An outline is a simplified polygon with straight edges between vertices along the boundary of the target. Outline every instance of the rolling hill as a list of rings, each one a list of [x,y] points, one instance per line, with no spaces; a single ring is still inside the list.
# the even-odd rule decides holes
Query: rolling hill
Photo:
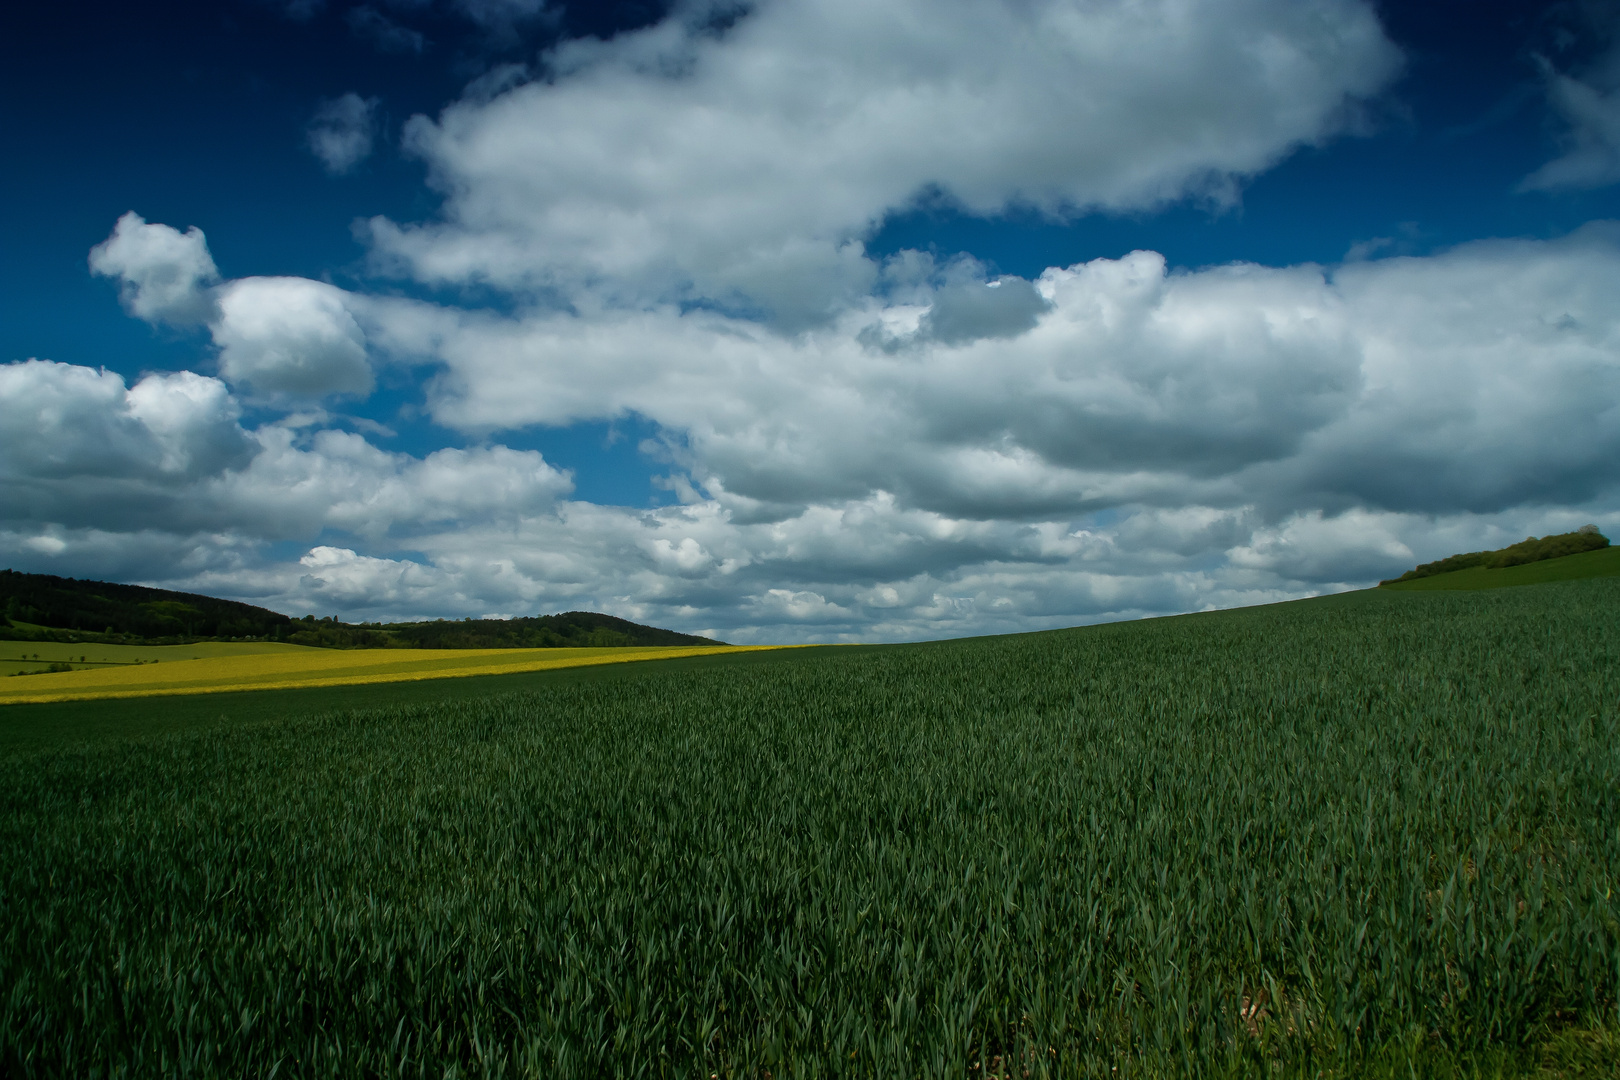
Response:
[[[1385,587],[1467,570],[1502,570],[1609,548],[1610,541],[1592,524],[1573,532],[1528,538],[1524,541],[1501,549],[1454,554],[1443,559],[1420,565],[1397,578],[1379,582]],[[1533,580],[1555,580],[1555,578],[1536,578]],[[1487,585],[1457,587],[1492,587]]]
[[[717,640],[644,625],[601,613],[576,611],[506,620],[496,619],[354,624],[308,616],[298,619],[246,603],[140,586],[25,573],[0,569],[0,639],[38,641],[132,644],[175,644],[209,640],[265,640],[327,648],[413,648],[458,649],[717,645]]]
[[[1386,582],[1380,586],[1384,590],[1418,591],[1473,590],[1499,588],[1620,575],[1620,547],[1605,547],[1599,549],[1501,568],[1475,566],[1424,577]]]

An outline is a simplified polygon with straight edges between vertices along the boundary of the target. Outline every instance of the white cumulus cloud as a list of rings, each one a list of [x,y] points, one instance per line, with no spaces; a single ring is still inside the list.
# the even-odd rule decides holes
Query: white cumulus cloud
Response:
[[[1412,550],[1399,538],[1399,518],[1357,509],[1328,519],[1319,510],[1292,516],[1276,526],[1257,529],[1246,542],[1227,552],[1234,567],[1279,571],[1287,578],[1309,580],[1358,580],[1378,577],[1380,571],[1393,565],[1416,565]]]
[[[277,423],[246,431],[240,424],[241,408],[221,381],[189,372],[149,375],[130,387],[115,373],[44,360],[0,365],[0,440],[23,451],[0,458],[0,528],[21,529],[19,546],[37,551],[40,536],[53,548],[65,530],[87,530],[94,536],[171,534],[192,543],[238,551],[244,543],[311,540],[332,529],[379,544],[406,540],[419,533],[449,528],[507,528],[523,518],[546,514],[573,489],[571,477],[549,465],[539,453],[498,446],[438,450],[421,457],[383,450],[358,434],[328,429],[305,433]]]
[[[330,284],[297,277],[248,277],[221,283],[202,231],[194,227],[184,234],[130,212],[120,217],[110,238],[90,251],[91,270],[120,280],[122,300],[131,313],[150,322],[206,323],[218,348],[219,372],[229,381],[278,398],[317,398],[329,395],[367,395],[374,383],[364,333],[348,307],[356,298]]]
[[[220,371],[230,382],[247,384],[262,392],[314,397],[332,394],[366,394],[373,384],[363,331],[346,307],[344,291],[324,283],[296,277],[241,278],[219,289],[219,317],[211,329],[219,350]]]
[[[222,382],[190,372],[148,375],[130,388],[117,373],[48,361],[29,360],[0,366],[0,438],[10,449],[0,466],[0,477],[15,485],[59,481],[85,485],[110,477],[164,483],[191,480],[245,463],[251,455],[249,439],[236,422],[241,411]],[[35,509],[23,498],[12,504],[16,512]]]
[[[1596,522],[1614,532],[1620,515],[1597,504],[1437,515],[1357,508],[1273,510],[1250,504],[1118,505],[1102,513],[1010,519],[964,517],[907,505],[890,493],[822,500],[761,517],[741,498],[686,488],[680,505],[640,511],[571,500],[571,481],[534,452],[494,446],[413,456],[383,450],[358,434],[270,425],[249,433],[246,456],[206,459],[207,439],[184,469],[161,440],[207,424],[175,422],[232,413],[223,386],[198,394],[197,377],[148,387],[155,402],[134,406],[118,377],[63,364],[0,367],[0,435],[61,445],[56,459],[34,458],[0,476],[0,558],[16,568],[135,580],[250,600],[290,612],[388,618],[591,609],[737,641],[900,639],[1015,630],[1268,601],[1364,584],[1428,559]],[[291,559],[271,553],[287,543],[307,545]]]
[[[444,572],[407,560],[384,559],[360,555],[351,549],[317,545],[298,561],[306,571],[299,580],[312,605],[323,603],[348,608],[357,601],[370,605],[384,605],[400,608],[443,606],[448,584]]]
[[[210,288],[218,279],[218,272],[209,252],[203,232],[194,226],[183,233],[167,225],[146,222],[140,215],[130,211],[118,219],[111,237],[91,250],[88,263],[95,274],[120,279],[122,301],[130,313],[146,321],[182,325],[208,322],[215,314]]]
[[[371,309],[380,341],[426,341],[443,371],[429,386],[429,406],[439,422],[477,432],[639,414],[670,432],[669,453],[707,492],[723,493],[738,514],[786,513],[810,503],[891,493],[904,505],[981,518],[1084,512],[1120,504],[1292,504],[1491,512],[1527,502],[1582,501],[1613,485],[1609,462],[1620,449],[1620,319],[1609,299],[1620,286],[1620,230],[1599,224],[1557,241],[1481,242],[1430,257],[1384,259],[1331,268],[1236,265],[1175,274],[1151,251],[1046,271],[1035,283],[1000,279],[1039,298],[1022,333],[944,340],[925,332],[937,303],[976,286],[955,282],[907,294],[900,319],[876,299],[818,331],[789,337],[713,311],[671,309],[473,317],[411,305]]]
[[[483,281],[510,288],[593,288],[623,300],[693,295],[771,312],[788,324],[814,322],[867,290],[876,274],[860,240],[887,213],[927,197],[946,198],[979,215],[1027,205],[1052,214],[1150,206],[1190,194],[1215,194],[1340,127],[1350,106],[1385,86],[1399,61],[1369,5],[1353,0],[1157,0],[1087,3],[1076,0],[765,0],[721,34],[709,30],[701,9],[608,42],[570,41],[548,57],[550,77],[410,121],[405,137],[449,198],[442,223],[403,226],[377,218],[371,228],[379,257],[429,281]]]

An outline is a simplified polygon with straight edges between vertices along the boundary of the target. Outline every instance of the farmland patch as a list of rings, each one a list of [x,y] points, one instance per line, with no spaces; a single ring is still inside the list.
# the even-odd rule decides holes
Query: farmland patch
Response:
[[[0,761],[0,1071],[17,1076],[163,1072],[173,1062],[213,1075],[1060,1075],[1498,1075],[1578,1060],[1606,1069],[1620,980],[1620,578],[1477,592],[1368,592],[1234,611],[1037,634],[894,647],[766,653],[624,668],[611,679],[555,673],[518,692],[292,715],[246,724],[13,753]]]
[[[143,650],[134,660],[96,666],[73,664],[86,670],[32,674],[0,682],[0,704],[217,693],[243,690],[348,685],[501,674],[764,649],[769,646],[555,648],[539,649],[375,649],[331,650],[270,643],[237,649],[229,643],[201,643],[193,645],[155,647],[70,645],[57,647],[72,656],[88,655],[95,650]],[[23,653],[45,655],[46,643],[24,642]]]

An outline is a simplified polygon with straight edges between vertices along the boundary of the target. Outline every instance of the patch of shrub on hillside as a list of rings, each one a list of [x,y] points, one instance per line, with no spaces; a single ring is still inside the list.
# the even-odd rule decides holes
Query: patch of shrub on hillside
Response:
[[[1381,585],[1418,579],[1475,567],[1497,569],[1541,561],[1608,547],[1611,543],[1595,526],[1589,525],[1573,532],[1546,536],[1541,538],[1531,537],[1522,542],[1497,550],[1457,554],[1421,565],[1397,578],[1380,581]]]

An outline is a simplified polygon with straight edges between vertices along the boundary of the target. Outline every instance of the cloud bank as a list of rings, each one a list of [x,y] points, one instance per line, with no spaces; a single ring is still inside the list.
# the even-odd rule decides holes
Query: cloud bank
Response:
[[[42,565],[122,532],[166,533],[204,567],[195,585],[255,582],[256,596],[287,606],[361,614],[476,614],[587,606],[740,639],[926,637],[1250,602],[1364,583],[1437,555],[1594,520],[1612,524],[1620,437],[1620,317],[1608,301],[1620,286],[1620,228],[1599,224],[1557,241],[1482,241],[1434,257],[1375,260],[1336,268],[1236,265],[1176,274],[1150,251],[1048,271],[1034,283],[1001,277],[969,284],[958,265],[914,281],[899,303],[873,301],[814,332],[786,337],[761,324],[708,310],[502,315],[318,290],[394,363],[430,365],[426,405],[444,426],[477,433],[636,414],[657,424],[679,505],[641,510],[572,501],[570,479],[535,454],[492,444],[413,457],[383,451],[360,434],[271,423],[249,432],[225,383],[195,375],[152,376],[126,391],[119,377],[61,365],[12,365],[0,386],[9,437],[67,448],[9,484],[85,475],[93,485],[13,496],[12,545]],[[254,545],[293,541],[323,553],[244,577]],[[1013,330],[1000,309],[961,300],[966,290],[1028,290]],[[935,303],[957,310],[952,334],[933,331]]]
[[[405,330],[381,336],[404,343],[436,314],[439,375],[428,389],[428,406],[441,423],[466,430],[496,430],[638,413],[681,435],[670,451],[693,476],[743,499],[783,506],[885,491],[926,510],[981,518],[1086,512],[1127,503],[1243,502],[1491,512],[1522,503],[1585,500],[1608,482],[1607,459],[1619,446],[1616,318],[1608,299],[1620,285],[1620,231],[1602,224],[1555,242],[1486,241],[1429,258],[1397,258],[1330,268],[1238,265],[1175,274],[1151,251],[1048,271],[1035,283],[1016,282],[1041,304],[1021,309],[1032,325],[1008,335],[994,314],[973,331],[966,315],[951,315],[961,329],[943,340],[932,330],[934,305],[960,305],[961,283],[917,290],[901,306],[872,304],[815,333],[787,337],[721,313],[664,308],[647,312],[473,319],[445,311],[405,313]],[[1006,278],[971,286],[992,297],[1014,288]]]
[[[453,296],[494,295],[496,303],[434,302],[296,277],[220,278],[202,235],[126,215],[90,259],[139,319],[209,329],[213,373],[117,374],[35,361],[0,367],[0,435],[36,451],[0,465],[0,548],[17,567],[150,581],[305,611],[361,617],[458,616],[587,608],[738,641],[899,639],[1014,630],[1274,600],[1366,584],[1422,560],[1593,522],[1615,527],[1620,417],[1620,226],[1599,222],[1557,240],[1484,240],[1435,255],[1320,265],[1171,268],[1151,250],[1050,269],[1030,280],[912,250],[879,261],[864,243],[886,216],[934,200],[986,217],[1017,209],[1059,218],[1197,199],[1219,202],[1298,147],[1341,136],[1401,64],[1369,5],[1351,0],[1017,0],[1004,3],[774,0],[728,22],[699,4],[646,31],[558,48],[533,82],[493,84],[406,128],[445,204],[431,221],[366,223],[374,269]],[[628,418],[646,423],[672,506],[605,506],[578,499],[568,470],[510,445],[524,430]],[[454,444],[410,455],[324,411],[322,401],[365,398],[383,377],[417,387],[411,403]]]

